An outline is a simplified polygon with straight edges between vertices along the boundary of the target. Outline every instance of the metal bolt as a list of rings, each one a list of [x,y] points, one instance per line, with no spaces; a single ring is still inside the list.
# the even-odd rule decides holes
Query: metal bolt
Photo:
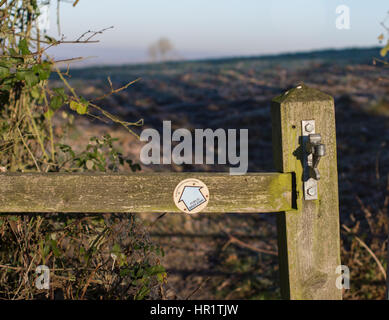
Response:
[[[316,194],[316,191],[314,187],[310,187],[312,188],[308,188],[307,191],[308,195],[313,196]]]
[[[314,128],[314,126],[310,123],[309,123],[305,125],[305,130],[308,132],[312,132]]]

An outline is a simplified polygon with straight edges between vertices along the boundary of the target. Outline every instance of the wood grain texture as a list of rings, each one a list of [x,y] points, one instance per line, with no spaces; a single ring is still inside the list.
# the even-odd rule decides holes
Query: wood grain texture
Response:
[[[222,173],[162,173],[140,174],[106,174],[90,173],[80,174],[58,173],[2,173],[0,177],[0,212],[124,212],[180,212],[175,205],[173,199],[173,192],[177,184],[182,180],[189,178],[201,179],[208,187],[210,192],[210,200],[207,207],[203,212],[213,213],[234,212],[250,213],[263,212],[277,212],[291,209],[292,174],[268,173],[254,173],[238,176],[233,176]]]
[[[272,100],[273,150],[276,169],[282,172],[294,172],[296,195],[293,205],[295,209],[278,214],[277,221],[281,283],[281,291],[284,299],[342,299],[342,293],[335,285],[336,279],[339,275],[335,273],[336,268],[340,263],[340,241],[338,195],[335,120],[333,97],[303,85],[300,89],[296,88]],[[318,183],[318,200],[305,201],[303,197],[303,176],[301,134],[301,120],[315,120],[316,132],[321,134],[323,142],[326,146],[327,153],[320,161],[319,167],[321,178]]]

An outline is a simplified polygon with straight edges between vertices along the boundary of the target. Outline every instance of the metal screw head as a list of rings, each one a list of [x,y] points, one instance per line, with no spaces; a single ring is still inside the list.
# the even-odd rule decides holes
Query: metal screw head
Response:
[[[310,189],[309,187],[307,191],[308,195],[313,196],[316,194],[316,191],[314,187],[311,187]]]
[[[309,123],[305,125],[305,130],[308,132],[312,132],[314,128],[314,126],[310,123]]]

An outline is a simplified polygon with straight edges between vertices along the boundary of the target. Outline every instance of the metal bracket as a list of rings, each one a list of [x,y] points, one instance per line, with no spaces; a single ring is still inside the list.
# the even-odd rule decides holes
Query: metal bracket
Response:
[[[320,178],[320,174],[318,169],[318,165],[321,157],[325,155],[325,145],[321,143],[321,138],[320,134],[315,134],[315,120],[302,120],[302,136],[303,158],[303,170],[304,192],[304,200],[318,200],[318,191],[317,182]]]

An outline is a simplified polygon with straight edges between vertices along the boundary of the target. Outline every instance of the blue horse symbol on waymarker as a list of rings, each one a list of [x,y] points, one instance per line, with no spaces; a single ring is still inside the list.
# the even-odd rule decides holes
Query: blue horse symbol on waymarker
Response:
[[[203,187],[195,186],[185,186],[183,191],[179,200],[179,202],[183,201],[188,210],[190,211],[201,205],[202,203],[206,202],[206,200],[200,190]]]

